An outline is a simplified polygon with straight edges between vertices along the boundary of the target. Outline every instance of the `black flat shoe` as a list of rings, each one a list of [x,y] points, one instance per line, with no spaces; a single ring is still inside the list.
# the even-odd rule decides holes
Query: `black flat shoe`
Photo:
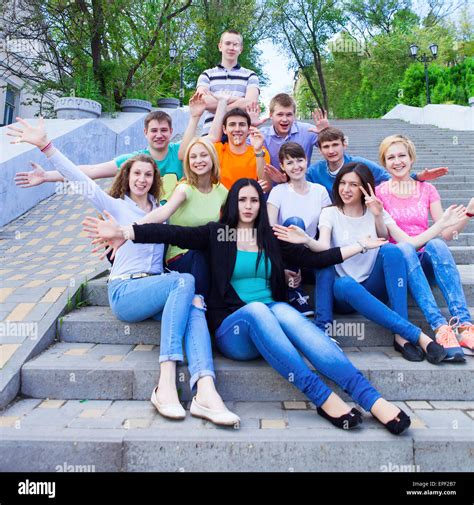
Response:
[[[330,421],[333,425],[341,429],[349,430],[355,427],[362,423],[362,413],[354,407],[349,413],[336,418],[329,415],[320,407],[317,407],[317,411],[319,415]]]
[[[416,346],[409,342],[405,343],[403,347],[394,339],[394,349],[402,354],[405,359],[412,362],[420,362],[424,360],[424,352],[420,347]]]
[[[426,352],[426,356],[428,361],[433,364],[439,364],[447,356],[447,352],[445,348],[436,342],[434,341],[428,344]]]
[[[411,422],[410,418],[404,411],[400,410],[400,412],[395,419],[393,419],[385,424],[384,425],[391,433],[395,435],[399,435],[403,432],[410,426]]]

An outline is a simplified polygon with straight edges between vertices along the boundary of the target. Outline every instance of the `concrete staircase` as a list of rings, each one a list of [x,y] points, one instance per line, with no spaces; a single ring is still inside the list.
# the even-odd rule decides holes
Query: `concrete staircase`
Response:
[[[229,407],[242,418],[240,429],[219,428],[208,422],[188,416],[184,422],[168,421],[159,415],[148,400],[159,376],[160,323],[155,321],[129,324],[118,321],[109,310],[105,277],[88,282],[85,291],[87,306],[74,310],[58,320],[56,343],[22,367],[20,397],[0,414],[0,471],[56,471],[58,466],[101,471],[382,471],[402,467],[418,471],[465,471],[474,450],[474,359],[468,356],[465,364],[409,363],[393,350],[392,337],[386,330],[359,316],[337,316],[337,323],[344,323],[344,334],[335,336],[347,354],[387,399],[394,401],[412,417],[412,428],[401,437],[394,437],[366,413],[363,427],[353,432],[338,430],[316,414],[314,406],[294,387],[282,378],[263,361],[241,362],[229,360],[215,352],[215,364],[218,389]],[[448,165],[452,171],[438,186],[456,184],[455,194],[460,195],[474,180],[474,173],[469,173],[469,161],[455,150],[443,161],[439,158],[442,144],[453,133],[429,127],[415,127],[399,121],[335,121],[349,136],[352,153],[375,159],[378,142],[389,133],[403,132],[415,140],[421,160],[418,167]],[[464,234],[457,251],[464,288],[469,306],[474,307],[474,275],[470,253],[474,243],[473,230]],[[185,365],[178,369],[179,396],[188,410],[192,396],[188,384],[189,375]],[[458,149],[473,161],[472,133],[460,132]],[[410,320],[428,329],[418,309],[410,302]],[[436,288],[435,295],[444,311],[446,303]],[[338,387],[328,381],[335,391],[350,400]]]

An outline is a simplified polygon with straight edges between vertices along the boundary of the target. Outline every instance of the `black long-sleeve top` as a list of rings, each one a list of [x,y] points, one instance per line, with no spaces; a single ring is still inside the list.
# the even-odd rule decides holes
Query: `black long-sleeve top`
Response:
[[[231,237],[236,237],[236,230],[228,227],[222,223],[210,222],[203,226],[191,227],[161,224],[152,224],[134,225],[135,243],[162,243],[175,245],[183,249],[200,250],[205,251],[208,258],[211,278],[209,296],[207,302],[208,307],[207,316],[210,330],[215,331],[220,325],[224,319],[245,304],[236,293],[230,282],[234,271],[237,253],[237,241]],[[334,248],[321,252],[315,253],[302,245],[289,243],[284,241],[275,239],[279,245],[279,250],[282,258],[281,265],[285,262],[301,267],[316,268],[322,268],[343,262],[340,248]],[[287,287],[285,281],[284,269],[272,263],[270,283],[273,299],[277,301],[287,301]]]

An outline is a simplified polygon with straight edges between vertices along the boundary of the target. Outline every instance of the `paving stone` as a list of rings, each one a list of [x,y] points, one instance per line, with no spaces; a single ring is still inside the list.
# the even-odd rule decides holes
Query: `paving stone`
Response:
[[[449,410],[439,410],[435,411],[417,411],[417,414],[427,425],[431,429],[457,430],[470,430],[474,441],[474,422],[463,411],[457,410],[447,411]]]
[[[22,399],[14,402],[9,405],[4,409],[0,411],[0,415],[15,416],[22,416],[27,414],[39,405],[43,401],[39,399]]]
[[[134,345],[124,345],[102,344],[98,344],[90,350],[89,354],[94,355],[104,356],[109,355],[121,355],[125,356],[133,349]]]
[[[122,426],[126,429],[142,429],[150,427],[150,425],[152,421],[150,418],[126,418],[122,424]]]
[[[235,402],[234,407],[234,411],[240,418],[269,419],[284,419],[287,414],[282,408],[282,404],[279,402]]]
[[[287,402],[283,402],[283,408],[286,410],[305,410],[308,408],[306,402],[295,402],[285,401]]]
[[[474,409],[474,401],[430,401],[430,404],[436,409],[443,409],[454,410],[452,409],[461,410],[465,410]]]
[[[20,416],[0,416],[0,427],[4,428],[5,427],[11,427],[15,426],[18,421],[20,420]]]
[[[320,416],[313,410],[306,411],[291,411],[287,413],[288,425],[290,429],[329,429],[334,428],[329,422]]]
[[[282,419],[261,419],[260,423],[261,425],[261,429],[286,429],[287,427],[287,421],[286,421]]]
[[[62,407],[66,402],[65,400],[44,400],[38,407],[38,408],[45,409],[58,409]]]
[[[406,403],[411,409],[418,410],[418,409],[429,410],[433,409],[433,406],[431,405],[426,401],[407,401]]]

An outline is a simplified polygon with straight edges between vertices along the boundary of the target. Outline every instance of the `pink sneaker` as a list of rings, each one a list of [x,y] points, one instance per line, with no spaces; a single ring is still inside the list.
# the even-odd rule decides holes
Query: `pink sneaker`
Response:
[[[451,323],[453,317],[449,323],[438,328],[435,332],[435,336],[436,342],[443,346],[447,352],[447,356],[445,357],[443,361],[456,362],[464,362],[465,360],[463,350],[458,341],[454,330],[456,323]]]
[[[474,356],[474,325],[471,323],[465,323],[457,327],[458,335],[460,339],[460,346],[462,347],[464,354]]]

